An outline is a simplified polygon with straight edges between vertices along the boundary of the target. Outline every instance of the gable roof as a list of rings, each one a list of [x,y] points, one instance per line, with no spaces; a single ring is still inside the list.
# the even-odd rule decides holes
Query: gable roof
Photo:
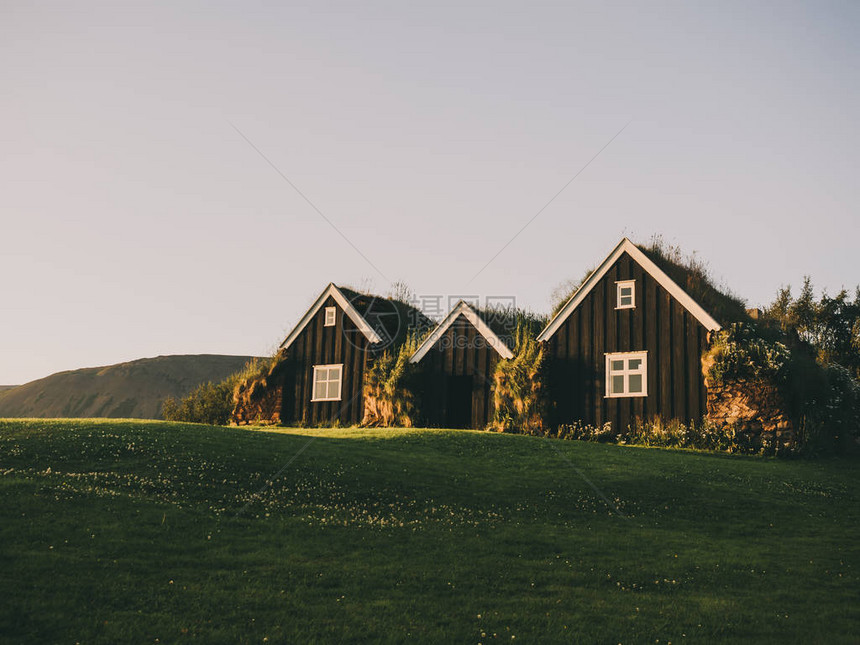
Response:
[[[303,330],[322,307],[329,297],[331,296],[371,344],[378,343],[383,340],[362,315],[358,311],[340,288],[333,283],[329,283],[322,293],[279,347],[283,349],[289,348]]]
[[[572,297],[552,319],[536,339],[540,341],[545,341],[550,339],[568,317],[600,281],[619,258],[626,252],[653,278],[667,291],[694,317],[709,331],[720,330],[720,324],[709,314],[638,247],[625,237],[581,286]]]
[[[503,358],[509,359],[513,357],[513,352],[491,328],[479,313],[464,300],[460,300],[457,304],[424,341],[410,358],[411,363],[418,363],[442,337],[460,315],[464,316],[468,321]]]

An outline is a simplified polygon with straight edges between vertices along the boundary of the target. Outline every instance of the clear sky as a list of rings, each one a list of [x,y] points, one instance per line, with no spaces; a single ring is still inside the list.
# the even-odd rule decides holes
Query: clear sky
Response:
[[[656,233],[707,261],[714,275],[753,305],[766,304],[782,284],[799,285],[805,273],[831,292],[860,283],[858,236],[860,5],[856,2],[458,3],[94,3],[3,2],[0,8],[0,274],[3,286],[0,331],[0,384],[19,384],[57,371],[175,353],[261,354],[271,352],[329,281],[387,292],[391,280],[405,280],[418,295],[506,295],[532,310],[549,311],[551,290],[600,261],[624,235],[643,242]],[[471,278],[612,139],[609,145],[476,279]],[[264,158],[261,153],[344,235],[339,235]]]

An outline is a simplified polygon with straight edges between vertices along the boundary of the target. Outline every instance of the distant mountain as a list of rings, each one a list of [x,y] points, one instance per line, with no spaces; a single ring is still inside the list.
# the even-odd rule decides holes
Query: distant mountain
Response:
[[[32,382],[0,391],[0,417],[96,417],[156,419],[161,417],[161,403],[167,396],[182,397],[201,383],[209,381],[218,382],[242,368],[253,357],[217,355],[176,355],[141,359],[115,365],[60,372]]]

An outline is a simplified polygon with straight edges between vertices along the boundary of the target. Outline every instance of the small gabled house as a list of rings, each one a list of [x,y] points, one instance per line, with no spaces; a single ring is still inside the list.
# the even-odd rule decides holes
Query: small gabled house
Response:
[[[623,429],[637,418],[644,420],[658,416],[687,422],[701,419],[706,413],[707,394],[700,360],[709,342],[709,334],[721,328],[721,324],[671,278],[650,256],[625,237],[549,322],[537,338],[544,343],[548,358],[547,387],[553,406],[551,425],[560,425],[579,421],[596,426],[610,423],[615,430]]]
[[[237,423],[265,422],[289,425],[353,425],[361,423],[365,412],[364,387],[369,365],[383,351],[396,349],[405,341],[412,326],[428,326],[429,321],[417,309],[397,300],[360,293],[331,283],[324,290],[281,344],[276,361],[266,375],[237,392],[233,420]]]
[[[498,360],[512,358],[513,329],[510,324],[511,319],[501,311],[480,312],[462,299],[427,337],[410,358],[411,364],[419,364],[421,371],[421,406],[423,419],[428,425],[455,428],[484,428],[493,418],[493,376]]]

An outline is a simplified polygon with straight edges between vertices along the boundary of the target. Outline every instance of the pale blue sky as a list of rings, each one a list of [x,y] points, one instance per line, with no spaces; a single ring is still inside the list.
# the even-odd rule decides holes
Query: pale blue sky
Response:
[[[388,280],[405,280],[419,295],[513,295],[522,306],[546,312],[553,287],[600,261],[625,234],[642,241],[656,233],[707,260],[715,276],[755,306],[768,302],[782,283],[799,284],[805,273],[831,292],[860,282],[857,173],[860,166],[858,79],[859,3],[492,3],[419,6],[401,3],[175,3],[5,2],[0,9],[0,220],[2,227],[3,314],[0,329],[0,383],[21,383],[60,370],[173,353],[261,354],[272,350],[329,281],[388,291]],[[471,277],[629,121],[619,137],[470,285]],[[381,270],[380,276],[233,129],[233,123]]]

